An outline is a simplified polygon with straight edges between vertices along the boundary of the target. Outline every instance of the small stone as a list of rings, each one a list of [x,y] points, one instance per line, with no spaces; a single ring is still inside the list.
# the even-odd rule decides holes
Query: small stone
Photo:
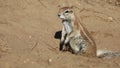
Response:
[[[112,17],[108,17],[109,20],[113,20],[113,18]]]
[[[32,37],[30,34],[29,38],[31,39]]]
[[[49,58],[48,63],[51,63],[52,61],[52,59],[50,59]]]
[[[26,63],[26,61],[23,61],[23,63]]]
[[[34,64],[37,63],[33,61],[30,63]]]
[[[25,63],[26,63],[30,61],[31,60],[27,59],[22,62]]]

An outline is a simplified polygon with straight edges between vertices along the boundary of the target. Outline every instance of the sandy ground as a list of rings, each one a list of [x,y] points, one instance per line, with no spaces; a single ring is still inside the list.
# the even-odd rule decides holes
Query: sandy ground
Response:
[[[59,8],[58,6],[72,5],[76,6],[75,11],[77,16],[80,17],[81,21],[86,27],[89,31],[93,37],[97,45],[97,49],[112,50],[110,51],[120,52],[120,23],[120,13],[119,0],[67,0],[18,0],[0,0],[0,68],[120,68],[120,57],[107,60],[100,59],[96,58],[90,58],[72,54],[69,52],[63,52],[59,51],[59,41],[60,43],[59,35],[59,31],[61,31],[61,20],[57,17],[57,13]]]

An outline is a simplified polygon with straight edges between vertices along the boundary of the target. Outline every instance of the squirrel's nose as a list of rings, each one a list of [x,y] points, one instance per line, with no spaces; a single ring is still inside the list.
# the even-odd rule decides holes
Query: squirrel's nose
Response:
[[[58,14],[58,17],[60,17],[60,14]]]

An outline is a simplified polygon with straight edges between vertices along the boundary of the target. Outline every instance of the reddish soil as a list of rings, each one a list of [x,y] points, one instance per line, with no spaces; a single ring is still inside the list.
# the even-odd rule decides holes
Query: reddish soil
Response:
[[[97,49],[110,50],[116,52],[120,52],[120,5],[120,1],[118,0],[0,0],[0,68],[120,68],[120,57],[106,60],[95,58],[91,58],[78,55],[71,54],[70,52],[65,52],[59,51],[59,45],[60,39],[58,38],[59,32],[59,31],[61,31],[62,24],[61,26],[61,21],[57,16],[59,6],[73,5],[77,7],[73,9],[75,10],[77,16],[80,17],[81,21],[89,31],[93,37],[97,45]]]

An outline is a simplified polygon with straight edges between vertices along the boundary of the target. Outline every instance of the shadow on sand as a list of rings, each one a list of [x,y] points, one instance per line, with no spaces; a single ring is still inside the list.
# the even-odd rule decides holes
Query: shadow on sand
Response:
[[[55,39],[61,39],[61,32],[63,31],[57,31],[54,36]]]

